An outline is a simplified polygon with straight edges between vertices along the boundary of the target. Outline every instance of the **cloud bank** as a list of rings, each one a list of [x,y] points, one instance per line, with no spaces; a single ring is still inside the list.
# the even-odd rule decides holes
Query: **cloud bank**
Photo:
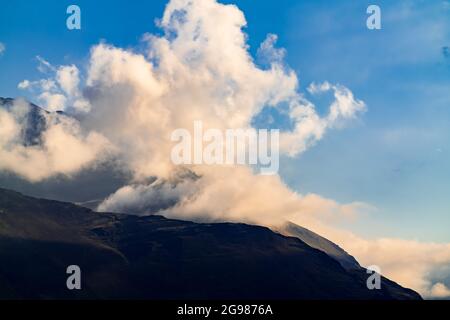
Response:
[[[80,121],[68,120],[56,123],[48,120],[39,145],[26,146],[19,138],[24,120],[14,108],[0,112],[0,169],[14,172],[34,182],[60,174],[69,175],[113,157],[121,164],[118,169],[132,172],[133,179],[102,202],[98,210],[147,214],[158,213],[171,217],[202,221],[236,221],[261,224],[274,227],[286,221],[292,221],[319,233],[341,245],[365,264],[380,265],[382,272],[403,284],[430,296],[442,296],[447,293],[445,285],[431,281],[428,276],[431,271],[450,262],[450,249],[448,245],[428,244],[397,239],[367,240],[336,227],[342,219],[350,219],[371,206],[360,202],[341,204],[314,194],[301,195],[289,189],[279,176],[256,176],[248,166],[209,166],[195,165],[184,168],[174,166],[170,160],[171,134],[177,128],[191,129],[195,120],[202,120],[205,129],[251,128],[253,119],[263,115],[267,107],[287,117],[292,126],[281,131],[280,146],[284,156],[297,156],[325,137],[331,130],[340,128],[366,110],[366,106],[347,87],[326,82],[312,85],[308,88],[309,94],[333,93],[334,99],[324,116],[319,115],[314,104],[300,92],[297,74],[284,63],[284,50],[276,48],[276,36],[270,34],[257,51],[265,66],[259,66],[249,54],[246,35],[243,30],[247,23],[242,12],[235,5],[225,5],[212,0],[171,0],[158,23],[163,32],[163,36],[144,34],[145,50],[127,50],[104,43],[92,47],[85,71],[73,65],[55,67],[39,56],[39,71],[47,75],[46,79],[20,82],[19,88],[32,91],[48,111],[61,110],[76,117]]]

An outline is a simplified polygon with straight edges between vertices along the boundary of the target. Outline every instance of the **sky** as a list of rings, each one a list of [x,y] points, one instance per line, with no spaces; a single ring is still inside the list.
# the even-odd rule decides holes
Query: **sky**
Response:
[[[317,194],[340,203],[362,202],[371,207],[359,220],[342,222],[342,226],[371,239],[390,237],[444,244],[450,242],[450,121],[450,53],[450,2],[441,0],[415,1],[261,1],[235,0],[220,3],[235,4],[245,15],[248,50],[259,66],[265,63],[258,58],[258,49],[268,34],[277,34],[277,46],[285,50],[284,63],[297,74],[300,91],[315,105],[319,114],[325,115],[333,96],[331,92],[313,96],[307,89],[311,83],[329,82],[346,86],[358,100],[364,101],[367,111],[343,127],[328,133],[304,153],[294,157],[282,156],[280,164],[280,178],[293,190],[303,194]],[[39,2],[20,0],[2,4],[0,22],[0,97],[24,97],[37,103],[36,93],[18,88],[18,84],[24,80],[35,81],[43,78],[38,69],[40,56],[53,65],[79,65],[82,73],[86,71],[92,47],[100,43],[107,43],[120,48],[138,51],[146,45],[141,40],[145,33],[163,36],[164,32],[157,25],[166,5],[166,1],[134,1],[132,5],[127,1],[75,1],[81,9],[82,30],[67,30],[66,25],[66,8],[73,2],[44,0]],[[370,30],[366,27],[367,7],[376,3],[381,9],[382,30]]]

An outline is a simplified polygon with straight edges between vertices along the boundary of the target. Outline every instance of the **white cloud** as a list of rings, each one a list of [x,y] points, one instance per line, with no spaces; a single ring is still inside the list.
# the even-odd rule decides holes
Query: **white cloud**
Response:
[[[324,82],[319,84],[313,83],[308,87],[308,91],[312,94],[318,94],[329,91],[333,91],[335,99],[330,108],[330,111],[327,117],[328,123],[329,121],[329,126],[335,125],[339,120],[343,120],[350,119],[354,118],[358,113],[366,111],[366,106],[364,102],[359,100],[355,99],[352,92],[347,88],[343,86],[339,85],[333,85],[328,82]]]
[[[79,88],[80,82],[80,77],[79,70],[75,65],[55,67],[41,57],[37,56],[39,63],[38,70],[42,73],[51,74],[50,78],[43,79],[35,81],[24,80],[18,84],[18,89],[36,91],[40,92],[37,98],[42,107],[49,111],[66,111],[67,108],[71,108],[74,112],[86,112],[90,109],[90,105],[87,99],[84,98]]]
[[[27,89],[29,88],[31,84],[29,80],[24,80],[18,84],[18,88],[21,89]]]
[[[63,66],[59,67],[56,74],[56,78],[60,86],[65,93],[69,96],[77,95],[79,94],[78,90],[79,82],[79,69],[74,65],[69,66]]]
[[[61,111],[65,109],[66,105],[66,100],[67,100],[65,96],[61,94],[52,94],[48,92],[42,92],[44,93],[40,94],[38,98],[41,103],[45,106],[46,110],[51,111]]]
[[[46,73],[50,71],[55,71],[55,67],[52,66],[48,61],[43,58],[39,56],[36,56],[36,60],[39,62],[38,69],[41,73]]]
[[[6,47],[1,41],[0,44],[0,56],[6,51]]]
[[[312,84],[308,87],[308,91],[312,94],[316,94],[332,90],[334,94],[334,100],[331,105],[327,116],[322,118],[315,112],[315,107],[312,103],[301,97],[293,101],[290,106],[290,116],[294,123],[294,129],[290,132],[282,132],[280,144],[281,150],[291,156],[295,156],[303,152],[313,145],[322,138],[329,129],[341,127],[345,124],[345,121],[353,119],[366,110],[366,106],[364,102],[354,98],[353,93],[347,88],[341,85],[333,85],[327,82],[320,84]]]
[[[258,49],[257,55],[261,62],[265,64],[278,63],[283,63],[284,58],[286,53],[286,50],[282,48],[275,48],[275,45],[278,39],[278,36],[274,34],[268,34],[266,39],[263,41]]]

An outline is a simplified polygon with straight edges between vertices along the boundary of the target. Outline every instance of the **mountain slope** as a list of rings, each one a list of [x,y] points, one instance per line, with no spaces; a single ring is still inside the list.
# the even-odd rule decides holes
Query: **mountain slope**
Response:
[[[307,229],[297,225],[291,222],[287,222],[277,230],[279,232],[284,235],[289,236],[296,237],[300,239],[307,244],[312,247],[320,250],[324,252],[335,259],[347,270],[361,269],[361,267],[355,258],[347,253],[347,252],[334,243],[323,237]]]
[[[367,274],[363,270],[346,271],[338,262],[321,251],[313,248],[296,238],[283,236],[263,227],[229,223],[203,224],[166,219],[159,216],[141,217],[108,213],[99,213],[68,203],[31,198],[9,190],[0,189],[0,297],[9,299],[20,298],[72,298],[203,299],[260,299],[264,298],[283,299],[420,299],[420,295],[383,278],[381,290],[367,290],[366,285]],[[80,265],[82,272],[82,291],[70,291],[66,289],[66,267],[73,264]]]

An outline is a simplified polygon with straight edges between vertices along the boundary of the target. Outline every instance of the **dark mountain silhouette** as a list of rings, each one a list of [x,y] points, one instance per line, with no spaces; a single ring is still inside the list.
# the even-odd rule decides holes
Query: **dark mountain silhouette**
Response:
[[[421,299],[418,294],[383,277],[381,290],[369,290],[366,286],[367,272],[362,268],[347,271],[334,259],[297,238],[283,236],[264,227],[232,223],[204,224],[166,219],[159,216],[142,217],[110,213],[99,213],[68,203],[32,198],[13,191],[0,189],[0,299],[91,299],[120,298],[153,299],[383,299]],[[79,265],[82,271],[82,290],[69,291],[66,287],[66,268],[70,265]]]

